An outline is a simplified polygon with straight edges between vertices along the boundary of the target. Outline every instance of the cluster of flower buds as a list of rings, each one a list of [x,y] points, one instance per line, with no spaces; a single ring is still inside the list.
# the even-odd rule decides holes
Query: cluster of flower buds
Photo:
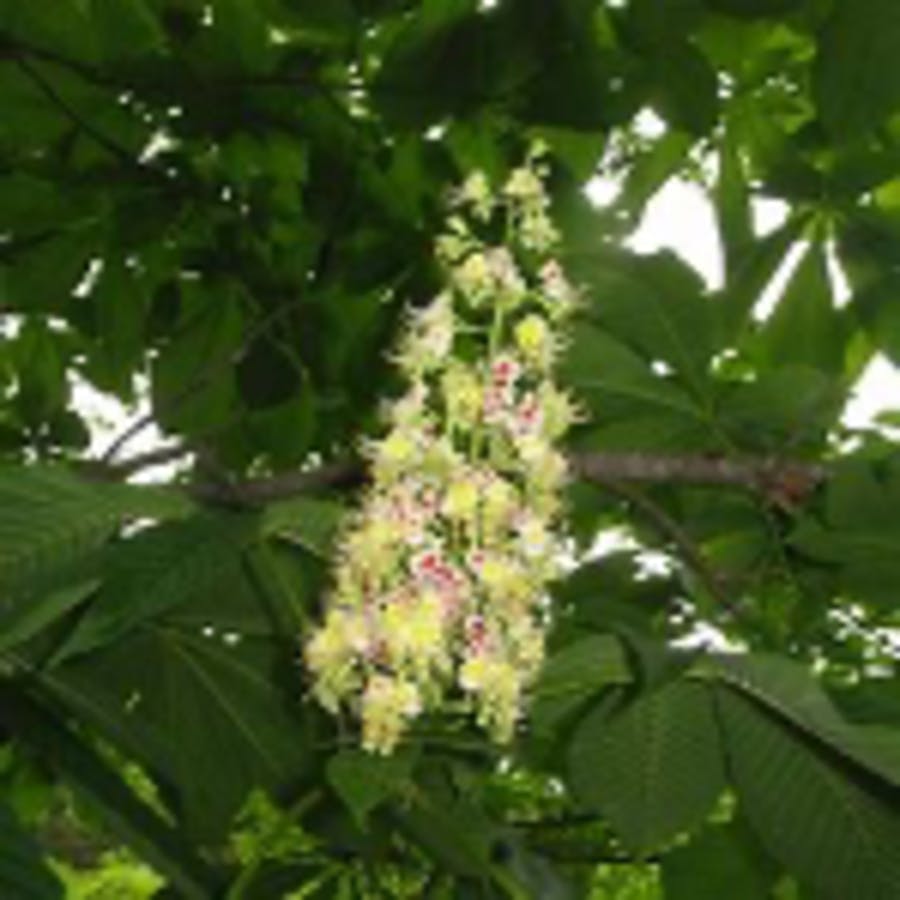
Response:
[[[373,482],[343,533],[324,623],[313,633],[304,650],[318,700],[332,712],[347,709],[362,721],[362,745],[372,752],[390,753],[418,715],[446,704],[469,709],[499,743],[512,738],[528,688],[541,664],[549,614],[546,585],[557,575],[564,549],[559,514],[567,467],[557,443],[577,415],[570,399],[553,381],[553,368],[560,349],[560,330],[577,300],[553,254],[559,239],[549,215],[542,150],[538,149],[495,191],[482,173],[473,174],[455,194],[447,232],[438,242],[438,257],[447,274],[447,289],[410,317],[396,357],[409,389],[386,410],[386,435],[368,448]],[[504,244],[491,247],[480,233],[505,232]]]

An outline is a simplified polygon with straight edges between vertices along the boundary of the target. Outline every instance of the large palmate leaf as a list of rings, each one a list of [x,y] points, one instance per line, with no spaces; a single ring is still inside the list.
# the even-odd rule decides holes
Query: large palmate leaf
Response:
[[[0,684],[3,723],[14,729],[21,743],[45,761],[107,825],[116,835],[140,854],[168,879],[181,895],[190,900],[202,900],[215,891],[215,877],[212,871],[184,842],[181,836],[142,800],[138,798],[119,772],[92,747],[40,704],[16,688]]]
[[[856,767],[842,763],[841,758],[777,718],[754,701],[725,690],[716,695],[732,780],[743,810],[770,853],[823,898],[858,900],[891,900],[900,881],[900,795],[896,789],[877,787]]]
[[[836,467],[832,478],[826,488],[824,520],[809,515],[800,520],[790,538],[792,546],[816,561],[838,567],[846,591],[878,608],[893,609],[900,586],[900,571],[896,551],[900,534],[900,474],[895,467],[874,467],[861,461],[849,461]]]
[[[38,635],[81,604],[96,591],[100,583],[98,578],[89,578],[85,580],[75,580],[74,583],[44,592],[17,605],[3,616],[0,634],[0,653],[22,645]]]
[[[588,635],[566,645],[547,659],[533,691],[533,699],[529,714],[531,725],[537,735],[552,733],[560,723],[609,685],[628,683],[632,677],[620,641],[612,635]]]
[[[714,312],[720,324],[720,340],[731,341],[746,324],[754,307],[784,261],[791,247],[801,233],[804,217],[796,213],[783,225],[767,235],[747,243],[741,240],[740,252],[733,236],[729,243],[731,250],[727,261],[728,277],[721,293],[720,302],[715,305]],[[719,203],[719,216],[733,218],[741,214],[728,210],[731,205],[740,204],[740,199],[723,196]],[[723,237],[736,230],[742,236],[741,225],[726,225],[724,219],[721,226]],[[736,189],[724,181],[719,191],[724,194],[727,186],[732,194]],[[723,180],[728,171],[727,167],[722,174]]]
[[[712,336],[712,310],[703,293],[703,285],[698,275],[670,252],[646,257],[602,247],[572,257],[567,263],[575,277],[590,287],[590,313],[608,331],[619,339],[632,345],[651,361],[663,361],[676,371],[688,386],[703,396],[706,369],[713,351]]]
[[[391,812],[401,832],[428,853],[439,867],[461,880],[472,879],[489,897],[502,886],[509,897],[521,894],[521,887],[508,871],[493,862],[492,852],[502,833],[498,825],[482,806],[457,793],[445,773],[436,766],[430,771],[426,769],[420,780],[409,792],[407,802],[395,805]]]
[[[91,0],[90,8],[101,52],[106,59],[116,61],[160,52],[164,47],[165,41],[163,32],[158,21],[151,11],[151,7],[143,0],[124,0],[120,2],[113,0]]]
[[[274,503],[266,508],[261,529],[267,534],[274,534],[300,546],[315,556],[328,558],[344,511],[343,507],[334,501],[322,500],[309,497],[300,497]]]
[[[749,699],[753,700],[809,736],[827,745],[832,752],[856,763],[895,788],[900,788],[900,729],[873,726],[854,726],[845,720],[813,677],[804,667],[780,656],[750,656],[720,657],[711,663],[718,679]]]
[[[63,666],[42,676],[49,690],[74,713],[157,772],[176,792],[177,812],[193,835],[215,841],[226,832],[231,818],[252,786],[275,789],[301,777],[308,762],[310,736],[303,715],[277,675],[284,665],[290,678],[295,678],[294,695],[299,697],[303,682],[267,641],[243,637],[231,631],[219,632],[214,626],[185,628],[161,624],[146,627],[102,653]]]
[[[681,448],[707,444],[716,440],[708,412],[685,388],[671,379],[653,372],[649,363],[608,333],[586,322],[579,322],[561,369],[562,378],[591,411],[593,428],[583,436],[590,449],[620,449],[624,446],[639,449],[671,443]]]
[[[190,509],[190,503],[177,494],[153,488],[90,482],[61,468],[8,466],[0,469],[0,604],[9,604],[18,596],[33,592],[51,581],[53,574],[106,541],[121,524],[133,519],[181,517]]]
[[[725,772],[710,695],[703,686],[677,681],[638,697],[613,716],[601,706],[587,715],[573,736],[569,752],[569,767],[573,792],[582,806],[599,810],[609,820],[628,847],[637,853],[647,853],[695,827],[707,816],[725,787]]]
[[[492,61],[486,51],[492,39],[485,19],[477,14],[474,0],[427,0],[412,14],[386,50],[379,75],[374,84],[374,95],[382,111],[392,119],[403,124],[426,125],[446,115],[471,110],[490,97]],[[410,90],[415,84],[427,90]]]
[[[178,522],[164,523],[155,528],[147,529],[107,550],[103,559],[104,584],[58,655],[61,659],[87,652],[110,642],[146,620],[157,617],[171,609],[208,594],[217,587],[227,592],[241,577],[241,556],[244,546],[256,534],[254,517],[227,516],[202,514]]]

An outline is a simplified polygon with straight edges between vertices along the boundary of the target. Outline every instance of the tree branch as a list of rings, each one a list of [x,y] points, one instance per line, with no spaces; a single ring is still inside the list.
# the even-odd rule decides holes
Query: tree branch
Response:
[[[725,586],[719,575],[709,564],[695,542],[680,524],[659,505],[639,490],[632,486],[619,481],[604,482],[604,487],[619,495],[634,507],[645,514],[648,519],[662,535],[674,544],[685,564],[692,569],[721,608],[725,609],[735,621],[741,622],[744,616],[728,596]]]
[[[683,534],[679,525],[661,508],[627,485],[631,483],[654,484],[691,484],[699,486],[728,486],[764,496],[770,502],[780,503],[790,484],[793,500],[802,500],[828,476],[827,467],[821,464],[774,458],[750,457],[726,460],[713,457],[622,453],[574,453],[568,458],[574,478],[613,490],[643,510],[684,551],[691,542]],[[347,458],[328,463],[318,468],[281,473],[250,479],[217,483],[195,483],[185,488],[194,496],[205,501],[258,505],[316,490],[352,487],[364,482],[366,475],[362,460]],[[145,468],[176,460],[193,452],[192,448],[182,445],[167,445],[114,463],[104,458],[84,465],[84,470],[94,477],[108,479],[125,479]]]
[[[826,477],[827,469],[823,464],[770,457],[729,458],[698,455],[658,455],[642,453],[582,453],[569,460],[574,474],[585,480],[606,483],[613,481],[628,481],[652,483],[687,483],[738,487],[752,492],[773,495],[770,499],[779,500],[781,494],[805,496]]]
[[[606,482],[603,486],[624,499],[633,506],[644,513],[660,533],[674,543],[690,566],[702,580],[712,596],[724,604],[728,601],[724,594],[722,585],[717,575],[709,566],[695,543],[676,520],[671,516],[658,504],[633,486],[617,481]]]
[[[364,469],[355,461],[335,461],[313,469],[290,472],[232,483],[197,483],[186,486],[187,492],[194,498],[202,501],[232,505],[255,506],[319,490],[351,487],[363,483],[365,476]]]

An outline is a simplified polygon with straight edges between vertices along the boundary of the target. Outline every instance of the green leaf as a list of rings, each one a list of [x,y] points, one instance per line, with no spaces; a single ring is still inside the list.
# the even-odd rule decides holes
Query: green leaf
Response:
[[[236,400],[234,359],[240,355],[245,339],[244,315],[241,308],[239,291],[232,286],[217,286],[219,290],[189,282],[181,286],[181,315],[179,332],[163,349],[154,363],[152,388],[154,408],[160,421],[167,426],[189,432],[203,431],[223,427]]]
[[[380,70],[372,88],[373,97],[383,113],[391,119],[405,125],[428,126],[450,115],[459,115],[477,106],[486,99],[486,48],[489,38],[485,19],[477,15],[475,0],[425,0],[398,31],[385,52]]]
[[[671,41],[655,49],[650,66],[654,80],[653,97],[656,108],[671,126],[695,135],[702,135],[708,132],[716,122],[718,110],[718,88],[716,74],[701,52],[685,41]]]
[[[379,756],[357,749],[341,750],[329,759],[326,770],[326,778],[362,828],[366,825],[369,814],[380,804],[410,785],[410,778],[413,759],[409,753],[396,752],[390,756]]]
[[[719,404],[719,418],[740,446],[782,454],[787,446],[793,447],[796,455],[806,452],[818,453],[824,436],[839,417],[846,398],[846,387],[837,376],[830,376],[820,370],[803,366],[786,365],[778,367],[764,367],[754,381],[743,381],[730,385]]]
[[[508,71],[500,84],[511,92],[517,88],[521,93],[519,115],[523,120],[545,126],[572,129],[588,135],[626,122],[637,105],[636,92],[630,90],[629,77],[632,73],[626,59],[594,39],[595,25],[582,14],[592,8],[589,4],[575,2],[554,4],[530,3],[530,19],[509,6],[509,27],[499,31],[491,51],[518,50],[521,56],[509,55]],[[578,10],[578,15],[565,16],[567,11]]]
[[[5,302],[17,310],[59,313],[70,303],[72,293],[83,278],[93,253],[97,253],[97,237],[88,220],[55,233],[29,252],[24,252],[16,256],[5,272]]]
[[[719,900],[725,896],[732,900],[769,900],[776,872],[772,862],[761,849],[751,834],[734,824],[707,829],[696,836],[689,844],[677,848],[664,856],[662,864],[662,881],[665,900]]]
[[[654,374],[649,365],[626,346],[589,323],[579,323],[574,330],[573,338],[561,367],[561,377],[589,407],[595,415],[629,419],[644,414],[673,416],[685,421],[695,428],[705,429],[708,425],[706,418],[691,396],[676,385]]]
[[[641,256],[606,247],[600,247],[591,252],[570,256],[568,264],[574,278],[589,287],[591,302],[590,313],[611,334],[634,345],[651,361],[665,361],[693,388],[703,391],[708,364],[713,352],[711,311],[699,276],[670,252]]]
[[[728,690],[717,694],[731,776],[743,811],[770,853],[820,896],[830,898],[856,897],[867,900],[892,900],[900,883],[900,822],[897,792],[874,791],[859,778],[859,772],[774,718],[756,703]]]
[[[165,45],[164,35],[157,20],[146,4],[145,0],[90,0],[90,15],[98,36],[101,51],[106,59],[113,62],[130,59],[160,51]]]
[[[41,676],[48,690],[72,712],[158,774],[178,792],[177,812],[194,840],[218,841],[226,834],[232,817],[254,786],[276,792],[306,774],[310,738],[293,691],[299,692],[300,678],[268,641],[258,640],[216,625],[213,619],[205,628],[164,625],[146,626],[103,652],[70,662]],[[277,677],[284,665],[288,679],[299,678],[289,694]]]
[[[176,494],[153,488],[93,482],[78,477],[61,468],[42,466],[14,467],[0,467],[0,600],[8,602],[17,596],[40,588],[53,573],[104,543],[122,523],[144,517],[163,518],[183,516],[191,504]]]
[[[627,684],[632,678],[621,643],[614,636],[594,634],[586,636],[566,645],[559,651],[549,656],[533,689],[533,700],[528,717],[536,735],[551,734],[560,723],[605,687],[614,684]]]
[[[236,517],[200,515],[182,521],[164,524],[141,532],[107,552],[104,569],[105,577],[103,587],[71,636],[56,656],[56,662],[90,651],[110,643],[137,626],[222,585],[226,585],[238,576],[242,546],[255,536],[255,520]]]
[[[149,303],[146,286],[138,274],[121,259],[108,258],[91,292],[99,334],[97,344],[89,365],[89,375],[99,387],[111,390],[123,397],[130,397],[133,392],[133,379],[136,369],[143,363],[145,351],[145,320]]]
[[[722,681],[812,737],[830,746],[833,752],[864,768],[895,788],[900,788],[900,730],[873,727],[851,726],[840,714],[811,674],[801,665],[790,660],[772,655],[721,656],[710,663]]]
[[[793,274],[790,281],[773,314],[763,327],[760,337],[760,350],[768,365],[787,364],[802,364],[839,374],[843,369],[847,336],[846,324],[840,311],[835,308],[832,287],[828,272],[825,249],[822,244],[815,244],[808,249]]]
[[[84,13],[83,4],[74,0],[61,0],[51,6],[41,4],[3,3],[0,7],[0,27],[18,38],[45,48],[67,54],[77,59],[91,60],[93,53],[93,45],[90,21]]]
[[[713,195],[724,257],[727,284],[746,250],[754,244],[754,236],[749,193],[744,167],[739,151],[740,144],[727,122],[718,149],[719,167]]]
[[[712,809],[725,787],[725,773],[710,696],[704,687],[676,680],[649,694],[640,695],[620,712],[610,717],[602,708],[588,714],[574,734],[569,749],[569,767],[573,793],[582,807],[599,810],[610,822],[628,847],[641,855],[673,840],[679,833],[695,828]]]
[[[820,37],[814,73],[813,90],[824,123],[838,139],[849,139],[871,130],[900,108],[900,76],[896,63],[900,50],[900,7],[891,0],[869,0],[864,4],[833,3],[833,11]]]
[[[404,834],[429,854],[440,867],[456,876],[477,878],[482,885],[489,885],[498,874],[509,882],[510,876],[502,868],[491,863],[491,849],[495,838],[499,836],[499,829],[487,816],[483,807],[459,796],[449,783],[435,783],[442,771],[435,767],[435,772],[425,772],[426,785],[412,789],[410,803],[393,807],[392,814]],[[507,892],[506,896],[518,896],[516,891]]]
[[[654,46],[660,54],[666,50],[665,43],[670,40],[679,38],[696,27],[704,12],[704,0],[671,0],[661,3],[656,0],[633,0],[627,9],[628,17],[627,22],[629,31],[635,31],[635,39],[647,47]]]
[[[260,73],[269,71],[274,61],[273,45],[269,25],[257,3],[246,0],[213,0],[212,34],[215,39],[214,52],[218,52],[230,67],[236,66],[247,72]]]
[[[900,365],[900,305],[896,301],[900,288],[900,279],[892,272],[885,272],[884,276],[877,279],[853,296],[853,308],[857,310],[869,336],[877,348],[881,351],[896,365]]]
[[[792,11],[796,6],[796,0],[704,0],[711,9],[733,16],[751,18],[771,16],[779,16]]]
[[[28,641],[84,602],[89,596],[95,592],[100,583],[98,578],[49,591],[32,599],[27,603],[13,607],[9,615],[0,616],[0,654]]]
[[[791,216],[786,223],[765,237],[758,239],[748,246],[735,259],[733,254],[727,269],[727,280],[716,308],[723,339],[732,340],[746,324],[751,312],[780,267],[791,247],[802,231],[803,217]]]
[[[262,523],[262,532],[267,535],[275,535],[287,540],[305,549],[313,555],[325,559],[329,559],[340,524],[345,512],[344,507],[335,502],[307,497],[298,497],[273,503],[266,508]]]
[[[59,339],[43,322],[29,320],[10,347],[11,355],[21,381],[16,397],[16,405],[21,419],[35,430],[43,426],[45,422],[62,414],[68,397],[68,388],[65,375],[67,360]]]
[[[835,687],[829,691],[829,695],[839,708],[842,714],[855,724],[887,724],[900,730],[900,682],[889,676],[880,676],[862,680],[859,684]]]
[[[658,140],[654,141],[647,150],[639,154],[626,172],[620,199],[616,201],[616,206],[625,210],[631,222],[637,225],[647,203],[668,180],[678,174],[686,165],[689,151],[694,143],[693,138],[684,132],[676,130],[667,130]]]
[[[900,473],[891,470],[876,477],[876,470],[868,464],[851,460],[835,466],[834,476],[828,481],[826,497],[826,519],[824,523],[809,515],[798,522],[789,539],[790,545],[816,560],[838,564],[845,590],[886,609],[893,608],[900,585],[900,569],[895,550],[900,533]]]
[[[299,43],[314,46],[338,47],[344,45],[353,37],[355,29],[359,25],[351,0],[331,0],[327,3],[323,3],[318,0],[284,0],[284,23],[289,29],[289,33],[293,39]]]
[[[182,836],[138,798],[123,780],[119,772],[100,757],[94,748],[37,703],[7,685],[0,685],[0,708],[5,722],[11,724],[19,741],[47,762],[100,818],[115,835],[166,877],[186,900],[205,900],[216,892],[214,876],[205,863],[186,846]]]
[[[21,825],[5,805],[0,803],[0,891],[5,896],[19,900],[55,900],[63,897],[63,886],[45,861],[39,844]]]

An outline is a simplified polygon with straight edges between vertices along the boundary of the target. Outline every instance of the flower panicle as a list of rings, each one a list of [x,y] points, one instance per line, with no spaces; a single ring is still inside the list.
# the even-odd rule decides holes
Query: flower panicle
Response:
[[[554,381],[554,369],[564,344],[564,325],[578,297],[553,254],[559,240],[544,185],[548,173],[544,149],[539,147],[496,189],[484,173],[474,172],[452,196],[447,231],[437,241],[437,256],[446,273],[447,287],[425,306],[409,313],[394,360],[406,382],[405,394],[385,407],[384,435],[364,447],[373,477],[357,511],[349,518],[340,541],[324,619],[304,644],[316,698],[333,713],[348,711],[361,722],[361,746],[374,753],[390,754],[417,718],[448,703],[465,706],[499,743],[511,740],[522,715],[528,691],[543,661],[544,636],[551,620],[546,587],[558,574],[567,543],[559,518],[568,469],[558,443],[580,414],[573,400]],[[508,239],[500,246],[487,245],[477,234],[499,216],[505,222]]]

